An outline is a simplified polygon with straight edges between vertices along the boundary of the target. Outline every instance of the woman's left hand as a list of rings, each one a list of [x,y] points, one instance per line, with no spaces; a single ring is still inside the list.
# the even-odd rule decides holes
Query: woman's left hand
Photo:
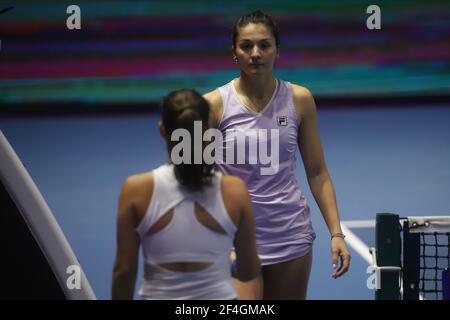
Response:
[[[341,276],[349,270],[350,262],[351,257],[346,245],[344,239],[340,237],[333,237],[331,241],[332,261],[334,270],[331,276],[336,279]],[[340,264],[338,268],[338,260],[340,260]]]

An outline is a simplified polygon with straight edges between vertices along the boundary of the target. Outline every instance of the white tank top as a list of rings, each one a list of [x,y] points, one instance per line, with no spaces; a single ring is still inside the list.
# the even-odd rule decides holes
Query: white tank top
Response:
[[[225,208],[221,192],[221,174],[217,172],[213,176],[211,185],[206,186],[202,192],[194,192],[181,185],[175,177],[173,165],[166,164],[161,166],[153,171],[154,179],[154,189],[151,201],[144,217],[136,229],[138,233],[142,244],[144,257],[144,278],[139,293],[143,299],[234,299],[237,295],[231,279],[229,255],[233,245],[234,236],[237,229]],[[159,266],[159,264],[177,262],[208,262],[212,264],[203,270],[191,272],[178,272],[169,270]],[[225,231],[226,234],[215,232],[204,226],[196,219],[194,208],[196,202],[207,211]],[[164,228],[153,234],[147,234],[149,229],[163,216],[173,208],[173,215],[171,220]]]

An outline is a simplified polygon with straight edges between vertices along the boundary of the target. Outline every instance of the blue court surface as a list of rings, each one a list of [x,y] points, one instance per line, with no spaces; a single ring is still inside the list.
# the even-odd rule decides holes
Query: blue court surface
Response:
[[[423,105],[399,108],[395,106],[343,109],[319,109],[319,127],[328,167],[336,189],[339,208],[352,257],[350,272],[336,281],[331,276],[332,272],[329,235],[324,222],[309,190],[300,157],[297,168],[297,176],[312,208],[312,217],[317,236],[314,246],[314,263],[309,285],[308,299],[374,299],[374,291],[367,287],[369,258],[368,248],[374,246],[374,220],[377,212],[391,212],[401,215],[449,215],[450,162],[450,103],[446,106]],[[115,250],[116,211],[121,184],[128,175],[149,170],[163,163],[168,156],[157,127],[159,114],[143,114],[88,116],[4,117],[0,119],[0,127],[23,162],[48,203],[76,254],[98,298],[109,299]],[[141,264],[138,279],[142,274]]]

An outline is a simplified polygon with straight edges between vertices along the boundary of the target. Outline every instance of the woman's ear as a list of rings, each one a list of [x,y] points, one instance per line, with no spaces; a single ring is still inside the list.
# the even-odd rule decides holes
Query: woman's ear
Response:
[[[236,57],[234,45],[231,47],[232,53],[232,57],[234,62],[237,63],[237,57]]]
[[[165,140],[167,135],[165,127],[162,122],[161,120],[159,123],[159,130],[161,135]]]

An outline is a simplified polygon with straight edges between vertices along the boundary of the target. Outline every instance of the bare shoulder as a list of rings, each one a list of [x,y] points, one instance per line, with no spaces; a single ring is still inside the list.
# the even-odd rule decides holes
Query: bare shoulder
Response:
[[[216,106],[222,104],[222,101],[220,93],[218,89],[216,89],[214,90],[209,92],[203,95],[203,96],[211,105],[212,106]]]
[[[212,127],[218,127],[218,126],[222,117],[223,109],[223,104],[221,95],[218,89],[217,89],[203,95],[203,96],[208,102],[210,106],[212,113]]]
[[[242,195],[248,192],[247,187],[245,183],[240,177],[234,176],[223,176],[222,181],[222,185],[224,192],[225,192],[230,195],[233,195],[237,197],[241,196],[242,198]]]
[[[221,190],[224,203],[225,207],[231,218],[236,226],[238,226],[240,221],[242,212],[248,212],[242,210],[250,205],[250,197],[248,193],[247,187],[245,183],[241,178],[234,176],[223,176],[221,184]]]
[[[232,205],[236,205],[240,206],[251,200],[249,200],[249,196],[248,189],[246,184],[240,177],[234,176],[223,176],[221,190],[222,188],[222,194],[225,201]]]
[[[122,189],[123,191],[130,192],[139,192],[143,187],[153,185],[153,174],[150,170],[150,172],[141,173],[132,175],[126,178],[123,184]]]
[[[153,193],[154,185],[154,178],[152,172],[146,172],[129,176],[125,180],[122,186],[120,198],[124,205],[133,207],[135,211],[139,218],[144,214],[147,208]]]
[[[292,88],[294,103],[297,113],[299,120],[303,118],[308,115],[316,113],[316,107],[314,99],[312,94],[310,90],[305,87],[294,84],[292,84]]]

